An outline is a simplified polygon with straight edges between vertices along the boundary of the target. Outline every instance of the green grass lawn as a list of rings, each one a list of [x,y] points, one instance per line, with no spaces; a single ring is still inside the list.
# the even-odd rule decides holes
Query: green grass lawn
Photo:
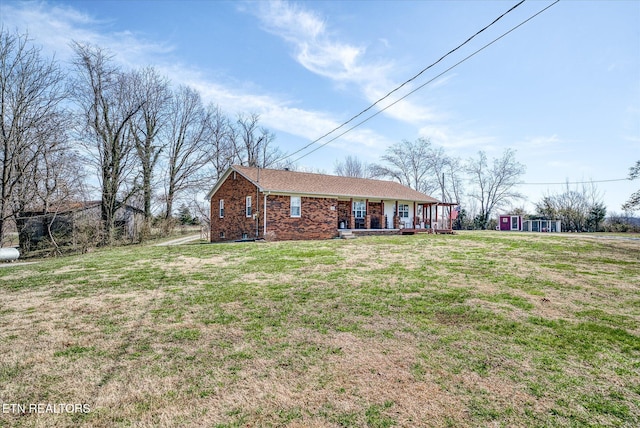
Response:
[[[471,232],[456,235],[377,237],[311,242],[199,244],[170,247],[133,246],[0,269],[0,426],[210,426],[214,427],[267,426],[311,427],[520,426],[610,426],[631,427],[640,426],[640,241],[568,235]],[[22,414],[7,407],[12,404],[87,404],[88,412]]]

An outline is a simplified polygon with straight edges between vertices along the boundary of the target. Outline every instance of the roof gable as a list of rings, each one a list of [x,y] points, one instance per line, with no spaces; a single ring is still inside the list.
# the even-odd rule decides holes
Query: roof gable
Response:
[[[437,199],[412,189],[399,183],[390,181],[338,176],[282,170],[248,167],[235,165],[229,168],[208,195],[207,199],[211,198],[222,184],[229,176],[232,171],[236,171],[257,186],[262,191],[289,194],[298,194],[352,198],[387,199],[405,200],[428,203],[439,203]]]

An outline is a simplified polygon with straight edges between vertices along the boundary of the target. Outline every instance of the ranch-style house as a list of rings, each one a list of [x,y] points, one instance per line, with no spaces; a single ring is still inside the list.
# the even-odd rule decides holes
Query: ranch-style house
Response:
[[[206,197],[210,202],[211,223],[210,238],[211,242],[260,239],[273,240],[306,240],[329,239],[337,237],[346,231],[356,234],[402,234],[422,232],[451,232],[453,203],[443,203],[434,198],[396,182],[281,170],[239,166],[231,166],[222,176]]]

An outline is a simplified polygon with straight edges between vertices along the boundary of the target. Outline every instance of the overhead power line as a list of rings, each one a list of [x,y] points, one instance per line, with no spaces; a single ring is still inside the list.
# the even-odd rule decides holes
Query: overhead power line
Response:
[[[628,181],[632,180],[628,178],[621,178],[619,179],[593,180],[583,181],[577,181],[571,182],[567,181],[563,182],[536,183],[529,183],[523,182],[517,184],[521,185],[556,185],[583,184],[600,183],[613,182]]]
[[[477,36],[492,26],[505,16],[525,2],[525,0],[522,0],[481,29],[462,43],[441,57],[436,61],[421,70],[416,74],[395,88],[360,112],[338,126],[294,152],[286,156],[284,160],[304,150],[329,135],[345,126],[368,111],[400,89],[412,82],[424,73],[464,46]]]
[[[294,163],[313,153],[321,148],[334,141],[388,109],[442,76],[495,43],[544,12],[559,2],[561,0],[557,0],[528,18],[493,40],[475,51],[434,77],[406,94],[387,106],[381,109],[375,113],[354,125],[340,134],[329,140],[321,144],[317,147],[292,161]],[[307,148],[321,139],[339,129],[374,106],[374,104],[338,127],[328,133],[306,145],[306,146],[285,157],[285,159]]]

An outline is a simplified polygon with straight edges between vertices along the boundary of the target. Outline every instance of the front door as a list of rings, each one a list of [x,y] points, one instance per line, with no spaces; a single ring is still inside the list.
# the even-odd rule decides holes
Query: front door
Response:
[[[365,228],[366,205],[364,201],[353,201],[353,215],[355,219],[355,228],[358,229]]]

